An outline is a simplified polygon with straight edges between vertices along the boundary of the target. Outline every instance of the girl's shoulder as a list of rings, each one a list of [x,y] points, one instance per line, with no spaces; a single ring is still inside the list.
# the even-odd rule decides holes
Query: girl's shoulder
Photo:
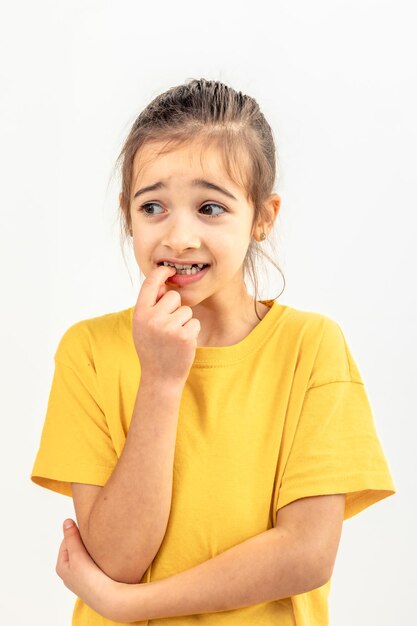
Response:
[[[91,360],[105,348],[108,352],[133,341],[131,328],[134,306],[121,310],[79,320],[66,328],[59,341],[55,354],[55,359],[68,364],[77,363],[82,356],[86,356]]]
[[[321,339],[325,333],[327,335],[331,334],[335,337],[339,336],[342,331],[340,324],[334,318],[327,314],[314,310],[298,308],[291,306],[274,303],[283,310],[277,320],[285,325],[285,331],[290,333],[293,332],[299,336],[300,334]]]
[[[362,382],[362,378],[346,337],[342,324],[331,316],[322,312],[286,306],[285,313],[280,318],[283,324],[281,331],[287,342],[291,346],[297,351],[304,362],[308,362],[311,369],[310,385],[319,385],[326,382],[341,381]]]

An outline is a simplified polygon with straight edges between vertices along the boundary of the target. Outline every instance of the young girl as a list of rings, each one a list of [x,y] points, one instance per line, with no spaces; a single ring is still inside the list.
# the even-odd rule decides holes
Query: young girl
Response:
[[[76,595],[72,626],[99,626],[123,623],[170,625],[186,623],[293,626],[328,625],[328,597],[343,521],[396,492],[360,373],[338,322],[321,313],[301,310],[269,300],[258,300],[247,292],[244,279],[269,236],[280,207],[280,197],[273,191],[276,173],[275,148],[271,129],[254,99],[219,82],[200,79],[172,88],[153,100],[135,121],[122,150],[122,187],[120,205],[125,234],[132,236],[135,259],[145,278],[134,307],[74,323],[63,335],[55,354],[55,370],[40,445],[30,478],[37,484],[73,498],[77,523],[64,530],[55,571]]]

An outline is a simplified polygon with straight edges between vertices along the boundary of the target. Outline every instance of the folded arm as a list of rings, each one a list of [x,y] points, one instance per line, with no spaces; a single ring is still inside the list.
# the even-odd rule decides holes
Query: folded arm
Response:
[[[118,588],[117,617],[119,621],[134,621],[224,611],[275,600],[309,591],[326,583],[331,577],[341,534],[345,505],[344,493],[303,498],[289,504],[278,511],[276,526],[237,545],[194,567],[164,579],[140,585],[123,585]]]

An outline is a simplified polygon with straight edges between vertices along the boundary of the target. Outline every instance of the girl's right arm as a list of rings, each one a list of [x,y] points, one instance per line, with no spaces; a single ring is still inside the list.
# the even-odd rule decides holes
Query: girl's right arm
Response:
[[[107,575],[119,582],[138,583],[157,553],[166,531],[171,506],[174,456],[179,409],[183,388],[194,359],[200,324],[190,307],[182,306],[179,292],[166,290],[164,282],[174,272],[168,267],[158,267],[144,280],[134,313],[132,326],[134,340],[141,364],[141,377],[131,422],[122,454],[111,476],[94,501],[85,524],[79,525],[83,542],[94,561]]]

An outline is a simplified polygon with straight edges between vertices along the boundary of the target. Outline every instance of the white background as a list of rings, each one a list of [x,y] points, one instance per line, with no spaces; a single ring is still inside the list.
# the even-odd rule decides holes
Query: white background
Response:
[[[345,522],[333,577],[330,602],[331,626],[387,626],[410,623],[415,612],[416,410],[413,394],[416,383],[416,254],[416,120],[416,16],[413,1],[387,0],[266,1],[152,2],[86,0],[34,1],[1,2],[0,30],[1,284],[2,420],[0,618],[3,624],[44,626],[69,625],[75,598],[54,571],[64,518],[75,516],[71,499],[35,486],[29,478],[41,435],[53,370],[53,355],[62,334],[73,322],[135,305],[140,286],[138,270],[133,255],[126,251],[128,264],[124,263],[119,239],[118,204],[119,181],[113,170],[118,152],[136,116],[157,94],[190,78],[218,79],[256,98],[273,129],[277,144],[279,170],[276,189],[283,199],[275,230],[279,263],[288,284],[278,302],[327,314],[341,325],[362,374],[374,412],[377,429],[399,492]],[[280,275],[270,264],[270,278],[260,297],[276,297],[283,287]]]

